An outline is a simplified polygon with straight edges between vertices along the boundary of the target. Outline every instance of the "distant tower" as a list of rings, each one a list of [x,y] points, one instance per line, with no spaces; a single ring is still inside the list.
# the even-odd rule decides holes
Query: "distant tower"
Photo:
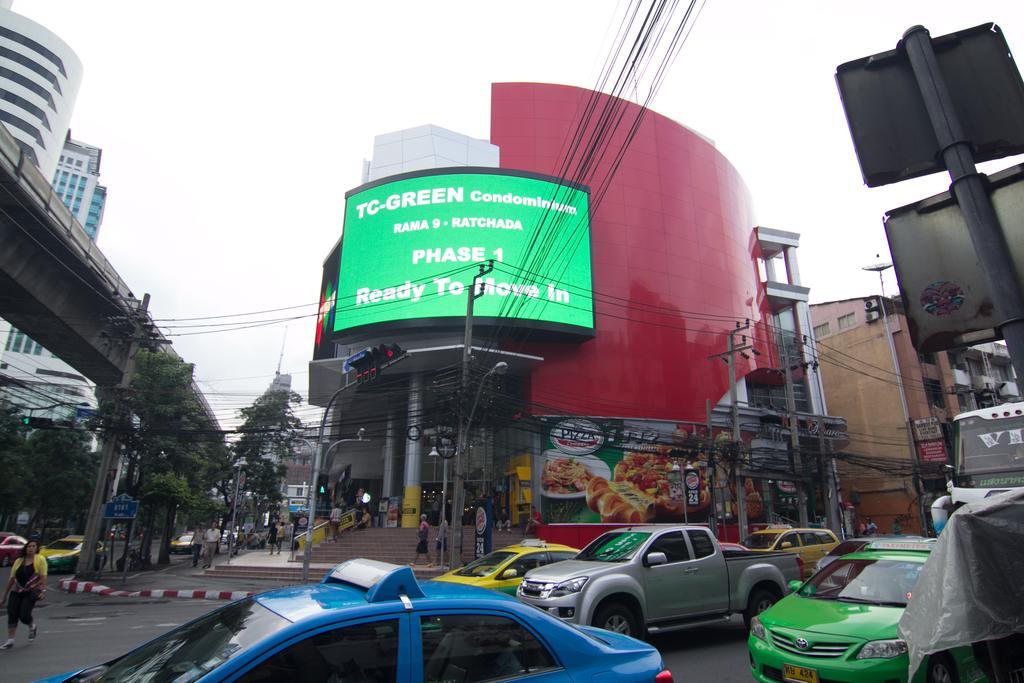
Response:
[[[78,57],[64,41],[44,27],[12,11],[8,1],[0,2],[0,120],[46,177],[53,177],[70,124],[71,115],[82,78],[82,65]]]
[[[89,238],[95,241],[102,221],[108,188],[99,184],[100,166],[102,155],[102,149],[69,138],[65,142],[52,183],[59,197],[83,227]]]

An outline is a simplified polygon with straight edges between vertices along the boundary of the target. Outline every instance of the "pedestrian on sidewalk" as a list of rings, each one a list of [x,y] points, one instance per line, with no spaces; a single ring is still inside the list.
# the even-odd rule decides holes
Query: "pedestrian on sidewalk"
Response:
[[[340,521],[341,521],[342,511],[336,501],[330,515],[330,527],[332,535],[332,541],[337,542],[339,537]]]
[[[201,526],[197,526],[193,534],[191,543],[192,559],[192,564],[193,568],[197,567],[202,554],[204,541],[203,537],[204,533]]]
[[[272,522],[269,527],[267,542],[267,546],[269,547],[269,554],[273,556],[275,547],[278,543],[277,536],[278,538],[278,526]]]
[[[215,523],[211,525],[203,534],[204,548],[204,561],[203,568],[210,568],[213,562],[213,558],[216,553],[218,541],[220,540],[221,534]]]
[[[284,540],[288,541],[290,549],[290,552],[296,549],[295,548],[293,542],[294,524],[289,517],[289,521],[284,525]]]
[[[3,601],[7,605],[8,627],[8,639],[0,646],[0,650],[13,648],[18,621],[24,623],[29,629],[28,639],[31,644],[36,638],[37,630],[32,613],[35,603],[45,597],[47,572],[47,560],[39,554],[39,535],[32,534],[12,566],[9,578],[4,588]]]
[[[413,561],[411,565],[415,566],[419,559],[420,555],[426,556],[429,563],[429,557],[427,545],[429,534],[429,525],[426,514],[421,514],[417,537],[416,553]]]
[[[445,563],[444,559],[448,549],[448,537],[449,525],[446,517],[442,517],[438,528],[438,532],[435,546],[437,553],[437,565],[443,568]]]
[[[286,525],[282,521],[278,520],[276,527],[275,542],[272,546],[276,545],[277,554],[280,554],[282,543],[286,535]]]

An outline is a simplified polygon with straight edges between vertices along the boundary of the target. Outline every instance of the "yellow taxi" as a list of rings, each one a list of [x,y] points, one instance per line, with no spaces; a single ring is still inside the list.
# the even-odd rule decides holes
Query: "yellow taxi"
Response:
[[[813,574],[818,561],[840,542],[831,530],[819,528],[798,528],[773,526],[751,533],[742,543],[750,551],[765,552],[789,552],[798,554],[802,563],[802,577],[806,578]]]
[[[48,571],[52,572],[63,571],[75,572],[84,540],[82,535],[70,535],[55,541],[43,547],[39,554],[45,558],[48,564]],[[97,558],[103,557],[104,552],[104,545],[97,541]]]
[[[171,540],[170,545],[170,553],[175,554],[192,554],[192,541],[194,536],[193,532],[186,532]]]
[[[531,539],[526,539],[522,543],[506,547],[492,552],[462,567],[439,576],[434,580],[488,588],[514,595],[526,572],[537,567],[573,558],[580,550],[568,546]]]

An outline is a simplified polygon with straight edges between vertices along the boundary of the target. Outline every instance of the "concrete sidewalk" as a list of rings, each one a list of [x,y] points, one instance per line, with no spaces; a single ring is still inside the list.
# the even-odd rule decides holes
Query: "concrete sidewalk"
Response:
[[[121,572],[103,572],[99,578],[90,582],[78,581],[74,576],[53,574],[50,578],[51,585],[78,592],[87,592],[114,597],[190,597],[208,600],[216,594],[244,594],[263,591],[300,582],[289,577],[281,578],[270,574],[238,575],[236,570],[284,568],[290,566],[288,554],[270,556],[268,552],[256,550],[241,551],[228,566],[226,552],[214,558],[214,571],[204,570],[201,565],[193,567],[190,555],[172,555],[169,565],[141,571],[129,572],[125,581]],[[330,566],[311,566],[311,579],[319,580]],[[222,572],[215,571],[221,567],[236,571]]]

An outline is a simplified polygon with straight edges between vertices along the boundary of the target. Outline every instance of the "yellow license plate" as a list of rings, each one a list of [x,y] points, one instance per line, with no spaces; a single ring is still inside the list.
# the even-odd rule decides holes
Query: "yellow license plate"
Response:
[[[818,683],[819,679],[816,670],[805,667],[797,666],[789,664],[783,664],[783,679],[788,682],[793,683]]]

